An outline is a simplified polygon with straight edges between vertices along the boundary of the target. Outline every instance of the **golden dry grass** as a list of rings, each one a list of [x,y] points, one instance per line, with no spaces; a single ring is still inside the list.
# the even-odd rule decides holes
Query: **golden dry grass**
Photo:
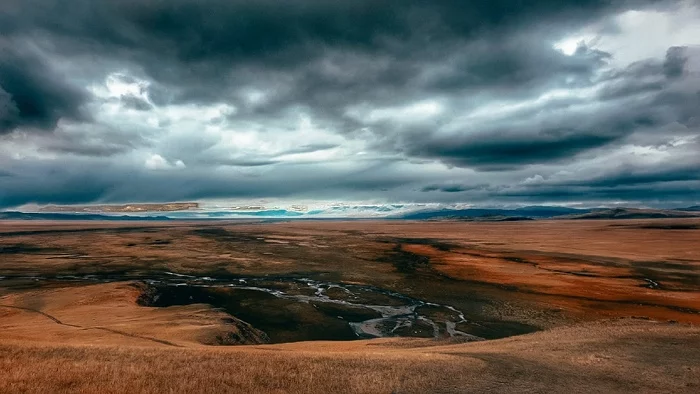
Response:
[[[306,393],[539,392],[662,392],[695,393],[700,387],[700,329],[642,321],[616,321],[564,328],[501,340],[457,345],[426,344],[424,340],[401,339],[336,343],[306,343],[226,348],[190,349],[19,344],[0,341],[0,393],[80,392],[85,393],[137,393],[160,392],[196,393],[246,392],[273,393]]]
[[[238,330],[230,315],[203,304],[198,304],[165,308],[150,308],[137,306],[136,300],[141,290],[133,283],[109,283],[98,285],[76,286],[19,292],[0,297],[0,331],[4,340],[23,341],[28,343],[95,344],[104,345],[169,347],[198,346],[205,344],[217,344],[216,338]]]

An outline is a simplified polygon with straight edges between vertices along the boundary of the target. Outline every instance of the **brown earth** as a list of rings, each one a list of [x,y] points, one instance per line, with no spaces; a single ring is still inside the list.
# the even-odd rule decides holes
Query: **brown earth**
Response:
[[[700,381],[700,330],[692,325],[700,323],[700,220],[696,219],[651,220],[502,222],[498,223],[376,221],[256,223],[234,222],[0,222],[0,392],[241,392],[467,392],[472,391],[697,392]],[[484,338],[501,338],[543,329],[537,333],[474,343],[404,338],[377,339],[369,341],[313,342],[266,345],[266,333],[237,318],[235,308],[219,309],[205,302],[152,308],[136,302],[148,290],[147,279],[162,272],[217,277],[245,276],[307,278],[335,283],[368,285],[461,310],[468,320],[457,329]],[[69,275],[79,275],[81,280],[65,280]],[[214,345],[251,344],[232,348]]]

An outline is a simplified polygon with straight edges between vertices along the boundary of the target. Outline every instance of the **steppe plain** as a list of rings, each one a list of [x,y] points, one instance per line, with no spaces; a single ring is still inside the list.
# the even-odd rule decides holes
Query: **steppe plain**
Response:
[[[700,219],[659,219],[655,220],[550,220],[517,222],[319,221],[256,222],[252,221],[84,222],[0,221],[0,392],[486,392],[697,392],[700,388]]]

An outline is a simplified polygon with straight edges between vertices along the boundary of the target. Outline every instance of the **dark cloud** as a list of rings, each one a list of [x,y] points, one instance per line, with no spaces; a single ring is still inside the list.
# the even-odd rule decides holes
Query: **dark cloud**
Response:
[[[153,109],[153,105],[147,101],[140,97],[136,96],[132,94],[121,95],[121,101],[125,108],[127,108],[139,111],[148,111]]]
[[[613,17],[621,11],[654,7],[671,10],[678,1],[580,0],[555,1],[367,0],[345,1],[305,0],[279,1],[215,0],[72,0],[4,0],[0,8],[0,163],[11,169],[0,183],[0,205],[105,201],[169,201],[181,199],[247,197],[373,198],[378,195],[397,200],[498,202],[529,201],[655,201],[668,198],[690,201],[697,197],[694,163],[686,158],[699,132],[700,85],[695,74],[694,48],[679,46],[621,69],[615,68],[616,54],[597,49],[595,40],[565,54],[552,45],[591,23],[601,23],[606,34],[622,34]],[[613,168],[616,154],[632,146],[638,150],[667,151],[670,158],[683,153],[685,161],[651,160],[658,169],[636,163],[615,171],[584,172],[605,158]],[[296,155],[332,150],[319,156],[336,156],[324,162],[298,161]],[[159,157],[167,169],[151,172],[143,166],[148,158]],[[3,158],[19,145],[38,157]],[[60,120],[82,122],[97,118],[91,125],[66,127]],[[413,109],[414,103],[435,103],[433,112]],[[113,89],[104,81],[108,78],[130,89]],[[226,111],[215,112],[213,105],[226,104]],[[52,169],[64,157],[72,161]],[[87,91],[103,95],[92,100]],[[574,173],[569,177],[553,177],[560,173]],[[49,163],[43,155],[59,158]]]
[[[429,80],[427,86],[441,90],[495,88],[515,93],[524,88],[530,89],[541,84],[547,85],[554,84],[571,87],[588,84],[593,73],[610,58],[610,54],[589,48],[582,44],[572,56],[566,55],[556,49],[538,34],[526,33],[518,36],[472,42],[464,48],[464,56]]]
[[[315,85],[301,82],[298,76],[333,53],[352,53],[391,61],[388,65],[374,70],[358,69],[350,61],[336,64],[354,86],[366,81],[375,90],[386,84],[404,85],[421,70],[416,59],[430,59],[437,64],[456,50],[468,53],[453,66],[465,71],[459,75],[449,73],[431,82],[438,89],[464,84],[503,83],[519,83],[558,70],[576,73],[584,72],[591,66],[575,57],[561,65],[562,60],[527,55],[538,51],[511,39],[536,24],[538,30],[561,31],[574,28],[615,10],[630,6],[630,2],[603,0],[566,1],[538,0],[515,4],[509,0],[475,1],[467,3],[456,0],[369,0],[334,2],[315,0],[290,0],[282,7],[275,1],[214,0],[201,2],[188,0],[153,1],[121,0],[73,0],[70,8],[56,0],[9,0],[8,10],[0,20],[10,35],[35,34],[49,34],[55,46],[64,53],[101,55],[135,63],[151,78],[162,84],[158,93],[153,93],[153,102],[213,100],[228,96],[231,86],[250,79],[240,71],[255,70],[254,74],[284,70],[293,73],[291,88],[299,95],[314,93],[302,91]],[[317,85],[343,86],[342,77],[324,78],[323,74],[314,73]],[[637,6],[647,6],[654,1],[636,1]],[[493,47],[503,40],[506,46]]]
[[[700,171],[698,171],[699,162],[696,166],[674,169],[668,169],[652,171],[634,171],[625,172],[594,179],[577,181],[572,185],[582,185],[594,187],[612,187],[632,185],[645,185],[661,183],[689,181],[700,181]]]
[[[700,158],[692,154],[693,148],[690,148],[687,153],[667,162],[650,164],[643,161],[636,163],[616,163],[619,165],[596,170],[590,170],[583,173],[557,174],[550,178],[537,176],[516,184],[510,184],[497,188],[489,188],[491,198],[510,200],[524,199],[535,202],[552,201],[576,202],[607,201],[622,201],[663,206],[674,206],[668,204],[676,200],[676,206],[682,206],[686,202],[692,202],[700,198],[700,171]]]
[[[208,168],[165,171],[147,171],[142,168],[102,162],[96,163],[80,157],[66,159],[59,168],[51,160],[37,160],[29,165],[22,165],[23,177],[9,177],[0,190],[0,208],[29,203],[43,204],[47,203],[74,204],[92,202],[126,202],[131,201],[156,202],[212,198],[251,198],[296,196],[321,197],[333,197],[339,192],[366,193],[370,195],[382,189],[392,188],[410,183],[413,177],[393,170],[386,162],[369,163],[363,170],[344,170],[336,172],[329,168],[318,168],[309,172],[304,165],[294,165],[286,167],[277,167],[266,173],[264,177],[240,173],[229,169],[215,170]],[[381,167],[387,170],[380,173],[372,169]],[[11,170],[21,162],[10,163]]]
[[[107,175],[111,175],[106,171],[101,174],[97,170],[99,166],[94,163],[89,163],[90,170],[76,171],[75,167],[58,167],[45,163],[33,163],[21,168],[21,176],[3,180],[3,186],[0,190],[0,207],[4,208],[29,203],[56,203],[61,204],[84,203],[95,201],[110,190],[113,180]]]
[[[335,148],[339,146],[338,144],[322,144],[313,144],[303,145],[296,148],[284,151],[279,154],[279,156],[293,154],[311,153],[314,152],[327,150]]]
[[[495,137],[489,135],[458,137],[453,136],[427,141],[416,141],[414,146],[410,148],[409,154],[437,158],[449,164],[457,166],[475,167],[488,171],[503,171],[513,169],[523,165],[537,163],[560,160],[571,157],[583,151],[602,146],[613,140],[614,136],[597,135],[582,133],[574,129],[569,130],[551,129],[541,133],[538,132],[523,136],[496,131],[499,135]]]
[[[489,185],[484,184],[480,185],[449,184],[445,184],[441,185],[430,185],[426,186],[421,189],[422,192],[431,192],[438,191],[446,193],[457,193],[466,191],[481,190],[488,188]]]
[[[6,132],[13,129],[18,124],[20,115],[19,110],[11,95],[7,92],[0,86],[0,132]]]
[[[446,35],[474,36],[486,30],[511,31],[522,25],[534,22],[553,24],[581,24],[606,12],[629,5],[630,1],[590,0],[568,1],[535,0],[524,3],[514,3],[509,0],[475,1],[468,3],[457,0],[364,0],[330,3],[320,0],[293,0],[280,7],[277,1],[213,0],[208,1],[176,0],[160,0],[145,2],[137,0],[73,0],[70,8],[56,0],[7,0],[5,6],[5,33],[21,31],[32,17],[35,26],[66,37],[85,40],[84,46],[100,44],[123,49],[144,48],[188,61],[196,61],[218,56],[235,60],[257,58],[295,48],[308,48],[309,42],[320,47],[327,45],[344,45],[361,48],[375,48],[383,44],[382,39],[404,40],[416,35],[439,38]],[[636,4],[648,4],[654,1],[637,1]]]
[[[683,75],[686,63],[687,63],[688,59],[686,56],[687,47],[671,47],[667,52],[665,61],[663,65],[665,75],[669,78],[677,78]]]
[[[622,70],[616,70],[610,73],[604,85],[598,94],[598,98],[603,101],[610,101],[638,95],[656,92],[663,90],[669,83],[664,76],[663,64],[657,61],[641,61],[632,64]]]
[[[48,131],[53,130],[60,119],[85,120],[88,116],[81,108],[88,98],[87,94],[82,90],[69,84],[62,77],[52,70],[45,60],[30,51],[18,48],[21,43],[0,40],[0,134],[11,132],[18,127]]]
[[[199,162],[205,164],[210,164],[227,166],[240,167],[258,167],[272,165],[280,162],[276,160],[258,159],[232,159],[218,158],[220,159],[203,160]]]
[[[310,153],[332,149],[338,147],[338,144],[313,144],[301,145],[295,148],[281,151],[274,155],[261,155],[254,158],[230,158],[230,152],[218,152],[209,149],[214,145],[201,140],[197,142],[201,145],[197,150],[201,153],[193,157],[189,162],[190,164],[241,167],[262,167],[282,163],[281,157],[288,155]],[[170,150],[169,155],[175,157],[182,155],[186,150],[186,146],[182,146],[178,148]],[[180,140],[174,144],[182,144]]]
[[[303,105],[329,127],[350,133],[362,128],[361,122],[343,117],[344,107],[355,100],[389,105],[405,98],[434,93],[472,94],[479,89],[500,89],[502,94],[533,94],[530,90],[563,83],[585,83],[608,54],[582,47],[576,56],[565,56],[552,48],[545,36],[555,36],[615,10],[630,6],[630,2],[602,0],[568,1],[538,0],[519,5],[507,0],[465,2],[453,0],[424,1],[416,0],[367,0],[330,3],[318,0],[294,0],[281,7],[274,1],[157,1],[75,0],[67,10],[63,2],[42,0],[33,7],[30,0],[6,14],[9,31],[16,35],[27,33],[21,28],[31,26],[33,34],[49,34],[56,48],[65,53],[98,55],[128,62],[154,82],[148,89],[150,99],[157,106],[177,102],[203,102],[228,101],[247,111],[252,120],[280,115],[289,108]],[[271,91],[264,104],[251,107],[235,95],[236,89],[252,82]],[[125,105],[146,111],[150,105],[126,96]],[[654,1],[638,1],[634,5],[647,6]]]
[[[695,128],[698,124],[697,110],[700,106],[700,85],[696,80],[681,85],[665,77],[667,60],[664,64],[651,61],[608,76],[592,85],[599,88],[596,102],[586,98],[575,98],[560,100],[551,100],[481,122],[476,125],[454,126],[455,131],[442,131],[443,126],[430,123],[415,130],[402,130],[382,142],[385,148],[397,150],[411,156],[436,159],[450,165],[474,168],[486,171],[507,171],[529,165],[576,160],[578,155],[597,149],[626,143],[629,137],[637,133],[655,133],[661,128],[678,124]]]
[[[132,150],[137,146],[147,146],[147,142],[137,136],[133,136],[126,138],[117,133],[110,135],[91,133],[73,133],[69,134],[57,133],[46,140],[41,146],[40,151],[61,154],[83,156],[90,156],[98,158],[103,158],[126,153]]]
[[[557,187],[553,186],[537,188],[513,188],[503,190],[493,197],[508,201],[521,201],[525,199],[534,203],[539,203],[549,201],[572,202],[585,202],[589,204],[602,203],[608,203],[612,201],[624,201],[628,204],[663,205],[673,201],[691,202],[700,200],[700,182],[675,182],[671,183],[663,183],[652,185],[623,185],[611,187],[590,187],[586,186],[576,187]]]
[[[577,179],[571,180],[542,181],[532,185],[530,188],[545,187],[581,187],[604,188],[615,187],[640,186],[677,182],[700,181],[700,158],[692,157],[679,158],[672,163],[666,163],[662,166],[654,166],[635,164],[623,164],[599,174],[595,174]]]

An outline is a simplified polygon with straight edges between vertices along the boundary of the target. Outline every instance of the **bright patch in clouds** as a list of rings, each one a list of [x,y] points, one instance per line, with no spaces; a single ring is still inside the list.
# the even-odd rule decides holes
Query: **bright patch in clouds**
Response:
[[[554,44],[554,47],[563,53],[568,56],[573,56],[577,51],[581,47],[588,47],[594,39],[595,37],[589,35],[587,36],[579,36],[569,37]]]
[[[376,123],[388,121],[394,122],[405,123],[425,121],[442,113],[444,109],[443,105],[437,100],[425,100],[401,106],[389,107],[374,109],[366,105],[351,108],[347,111],[347,115],[353,118],[366,121],[372,123]]]
[[[145,162],[145,167],[150,170],[161,170],[182,169],[187,168],[182,160],[176,160],[173,164],[158,154],[152,154]]]
[[[668,9],[650,10],[629,10],[616,15],[610,20],[588,26],[575,34],[555,43],[554,47],[567,55],[574,55],[580,43],[612,54],[610,64],[616,67],[625,67],[635,62],[662,56],[669,47],[676,46],[700,45],[700,8],[691,0],[682,2],[680,6]],[[615,28],[610,28],[609,24],[611,20],[615,23]]]
[[[110,96],[115,97],[120,97],[123,95],[132,95],[145,97],[144,93],[150,84],[146,81],[133,79],[133,81],[129,81],[131,78],[124,74],[113,74],[108,76],[105,82],[105,85]]]

